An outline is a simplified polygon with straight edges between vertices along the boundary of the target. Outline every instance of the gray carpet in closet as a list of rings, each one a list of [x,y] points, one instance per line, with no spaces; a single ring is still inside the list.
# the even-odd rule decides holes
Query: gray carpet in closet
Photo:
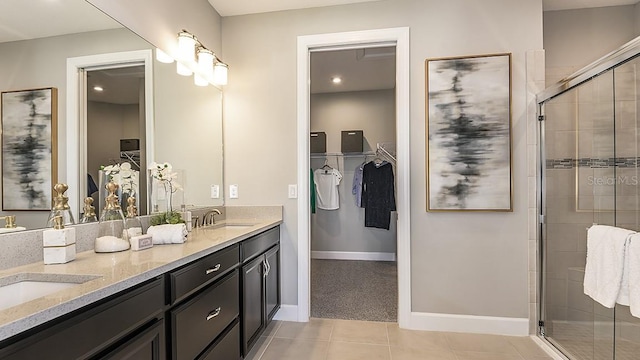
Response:
[[[397,269],[396,262],[340,260],[329,260],[311,259],[311,316],[317,318],[377,321],[393,322],[397,321]]]

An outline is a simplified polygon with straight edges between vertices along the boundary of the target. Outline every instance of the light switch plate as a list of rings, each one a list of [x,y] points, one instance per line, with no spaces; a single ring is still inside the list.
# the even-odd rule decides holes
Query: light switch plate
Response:
[[[297,198],[297,185],[295,184],[289,184],[288,187],[288,198],[293,199]]]
[[[211,195],[210,195],[212,199],[219,199],[220,196],[219,191],[219,185],[211,185]]]
[[[238,185],[236,184],[234,184],[229,186],[229,197],[233,199],[239,198],[238,197]]]

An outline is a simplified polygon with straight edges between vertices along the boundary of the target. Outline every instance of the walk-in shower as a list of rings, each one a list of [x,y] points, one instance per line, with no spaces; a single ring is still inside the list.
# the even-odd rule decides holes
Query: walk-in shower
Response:
[[[540,147],[540,240],[542,260],[540,307],[540,334],[570,359],[585,360],[640,359],[640,320],[630,314],[629,307],[618,305],[612,309],[606,308],[583,294],[583,281],[586,258],[586,230],[594,224],[610,225],[640,231],[640,175],[638,171],[640,144],[640,39],[636,39],[538,95]]]

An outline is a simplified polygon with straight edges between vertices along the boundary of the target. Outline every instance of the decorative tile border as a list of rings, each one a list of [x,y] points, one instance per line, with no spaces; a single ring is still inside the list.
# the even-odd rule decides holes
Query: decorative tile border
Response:
[[[609,158],[605,159],[591,158],[572,159],[568,158],[562,159],[546,159],[546,169],[570,169],[578,167],[599,168],[609,168],[613,167],[624,168],[636,168],[640,162],[640,157],[622,157],[618,158]]]

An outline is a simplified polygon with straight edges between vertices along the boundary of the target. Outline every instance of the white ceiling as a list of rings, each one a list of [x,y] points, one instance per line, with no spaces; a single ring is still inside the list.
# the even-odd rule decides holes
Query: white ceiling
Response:
[[[639,2],[639,0],[543,0],[543,7],[544,11],[566,10],[573,9],[589,8],[602,7],[612,6],[629,5],[635,4]]]
[[[361,91],[387,89],[393,89],[395,85],[395,46],[390,47],[383,47],[329,51],[315,52],[311,53],[310,71],[311,81],[311,94],[334,92]],[[339,84],[335,84],[331,81],[333,77],[340,77],[343,81]]]
[[[383,1],[381,0],[264,0],[260,1],[252,0],[208,0],[211,5],[216,9],[221,16],[231,16],[287,10],[329,6],[376,1]],[[612,6],[636,4],[640,0],[543,0],[543,10],[548,11]]]

